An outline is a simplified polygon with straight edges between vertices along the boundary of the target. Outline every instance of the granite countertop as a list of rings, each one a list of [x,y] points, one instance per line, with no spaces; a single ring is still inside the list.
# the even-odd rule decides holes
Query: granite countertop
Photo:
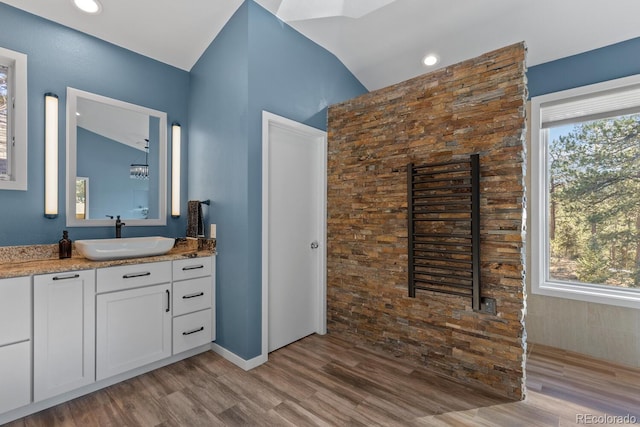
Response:
[[[58,245],[39,245],[4,247],[0,248],[0,279],[78,270],[85,270],[105,267],[167,261],[188,258],[206,257],[216,254],[216,244],[215,239],[177,239],[174,248],[164,255],[116,260],[94,261],[84,258],[74,249],[72,258],[58,259]]]

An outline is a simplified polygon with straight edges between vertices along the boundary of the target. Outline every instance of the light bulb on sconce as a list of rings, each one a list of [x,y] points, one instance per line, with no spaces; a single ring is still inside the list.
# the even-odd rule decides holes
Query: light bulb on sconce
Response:
[[[52,93],[46,93],[45,96],[45,211],[44,216],[52,219],[58,217],[58,96]]]
[[[177,219],[180,215],[180,192],[181,170],[180,166],[181,160],[181,127],[179,123],[172,123],[172,152],[171,195],[171,216]]]

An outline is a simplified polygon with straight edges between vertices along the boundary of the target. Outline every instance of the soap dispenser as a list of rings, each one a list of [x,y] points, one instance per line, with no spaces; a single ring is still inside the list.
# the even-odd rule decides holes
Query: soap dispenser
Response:
[[[62,238],[59,242],[59,257],[60,259],[71,258],[72,248],[72,242],[68,237],[68,231],[64,229]]]

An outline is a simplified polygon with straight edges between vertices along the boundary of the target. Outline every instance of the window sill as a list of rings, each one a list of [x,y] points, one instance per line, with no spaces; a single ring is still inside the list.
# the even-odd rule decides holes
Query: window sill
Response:
[[[616,288],[604,286],[566,282],[557,282],[545,281],[541,283],[534,283],[532,287],[532,294],[541,295],[575,300],[630,308],[640,309],[640,289]]]
[[[27,184],[25,180],[22,181],[4,180],[0,177],[0,190],[13,190],[26,191],[27,189]]]

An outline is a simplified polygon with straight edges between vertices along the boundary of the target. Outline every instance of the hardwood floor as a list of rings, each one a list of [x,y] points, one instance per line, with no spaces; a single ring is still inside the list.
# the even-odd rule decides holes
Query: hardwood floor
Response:
[[[249,372],[241,370],[212,352],[199,355],[13,422],[9,426],[206,426],[224,425],[239,426],[373,426],[571,426],[590,416],[635,416],[640,424],[640,371],[613,365],[555,349],[534,345],[528,360],[527,375],[528,394],[525,401],[513,402],[486,392],[478,391],[435,375],[427,370],[378,352],[344,341],[337,337],[313,335],[272,353],[269,362]]]

